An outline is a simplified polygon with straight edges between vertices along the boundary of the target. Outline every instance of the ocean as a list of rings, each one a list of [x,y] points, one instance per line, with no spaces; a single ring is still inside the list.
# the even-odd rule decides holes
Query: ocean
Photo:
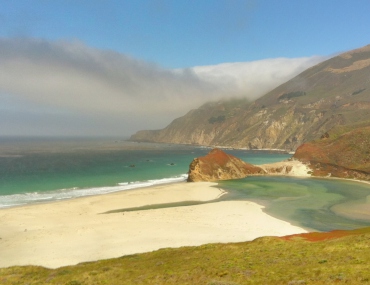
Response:
[[[186,181],[188,168],[193,158],[206,155],[211,149],[199,146],[129,142],[120,138],[0,138],[0,209],[28,204],[39,203],[128,190],[159,184]],[[347,209],[366,204],[370,193],[370,185],[353,182],[322,179],[305,179],[282,177],[248,177],[244,179],[221,182],[220,186],[230,193],[222,197],[223,200],[251,200],[267,206],[265,211],[274,216],[310,229],[325,230],[336,228],[350,229],[370,225],[370,214],[357,215]],[[262,164],[280,161],[290,158],[290,154],[267,151],[257,151],[228,149],[227,152],[253,164]],[[336,207],[345,203],[349,207]]]
[[[196,157],[206,155],[210,149],[196,146],[129,142],[121,139],[62,138],[1,138],[0,143],[0,207],[8,207],[26,204],[102,194],[165,183],[184,181],[187,177],[187,173],[190,162]],[[266,153],[234,150],[228,152],[252,163],[257,163],[279,161],[291,156],[286,154]]]

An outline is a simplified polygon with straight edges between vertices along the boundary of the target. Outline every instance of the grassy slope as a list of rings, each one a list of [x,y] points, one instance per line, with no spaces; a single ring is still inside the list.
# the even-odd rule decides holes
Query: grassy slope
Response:
[[[81,264],[52,270],[34,266],[0,269],[0,284],[67,284],[71,285],[88,284],[206,284],[210,285],[255,284],[370,284],[370,273],[369,269],[370,259],[369,251],[370,243],[370,227],[361,230],[349,231],[347,235],[342,232],[325,234],[320,233],[321,237],[336,238],[324,241],[309,242],[314,235],[291,236],[288,240],[270,237],[260,238],[252,242],[225,244],[211,244],[198,247],[184,247],[176,249],[164,249],[149,253],[134,255],[113,259]]]

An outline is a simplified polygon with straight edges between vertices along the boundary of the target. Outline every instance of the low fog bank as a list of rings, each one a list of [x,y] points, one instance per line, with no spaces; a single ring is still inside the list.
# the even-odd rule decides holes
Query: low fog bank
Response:
[[[143,61],[112,51],[100,50],[89,47],[80,42],[53,42],[35,39],[0,39],[0,127],[2,135],[129,135],[141,129],[155,129],[162,128],[178,117],[208,101],[238,97],[248,98],[254,100],[270,90],[324,59],[316,56],[304,58],[278,58],[249,62],[227,63],[211,66],[201,66],[185,69],[167,70],[153,63]]]

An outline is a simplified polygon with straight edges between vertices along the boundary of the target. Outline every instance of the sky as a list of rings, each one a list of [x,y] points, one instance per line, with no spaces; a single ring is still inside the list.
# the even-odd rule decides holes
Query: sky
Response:
[[[14,0],[10,1],[0,0],[0,135],[128,136],[142,129],[158,129],[167,126],[171,121],[206,102],[236,97],[254,100],[303,71],[307,68],[342,52],[370,44],[369,32],[370,22],[370,1],[366,0],[211,0],[146,0],[119,1],[99,0]]]

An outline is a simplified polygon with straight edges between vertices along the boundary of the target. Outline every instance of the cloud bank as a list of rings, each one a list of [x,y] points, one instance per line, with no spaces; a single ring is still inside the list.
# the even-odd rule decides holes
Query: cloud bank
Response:
[[[112,51],[94,49],[79,42],[55,42],[33,39],[0,39],[0,128],[2,134],[73,135],[128,135],[140,129],[152,129],[165,127],[173,119],[206,102],[225,98],[244,97],[253,100],[323,59],[319,57],[297,58],[293,59],[281,58],[242,63],[228,63],[211,66],[203,66],[177,70],[166,70],[155,64],[146,62]]]

